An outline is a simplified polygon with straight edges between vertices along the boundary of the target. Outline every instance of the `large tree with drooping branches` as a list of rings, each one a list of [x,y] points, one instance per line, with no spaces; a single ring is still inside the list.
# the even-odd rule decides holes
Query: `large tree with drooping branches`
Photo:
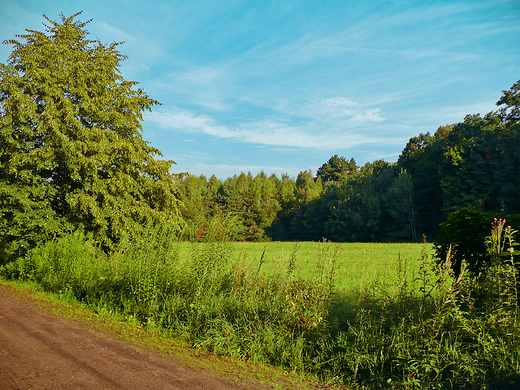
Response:
[[[4,259],[19,255],[39,241],[59,235],[63,231],[81,228],[93,233],[96,240],[109,250],[125,235],[130,235],[144,223],[161,223],[178,224],[179,220],[174,178],[169,172],[173,162],[155,159],[162,154],[142,138],[142,112],[159,103],[151,98],[134,82],[125,80],[120,71],[121,63],[126,57],[118,51],[119,43],[104,44],[96,40],[89,40],[85,26],[91,21],[79,22],[76,15],[56,21],[47,18],[46,32],[26,30],[26,34],[17,36],[22,42],[11,40],[3,42],[15,47],[6,64],[0,64],[0,244]]]

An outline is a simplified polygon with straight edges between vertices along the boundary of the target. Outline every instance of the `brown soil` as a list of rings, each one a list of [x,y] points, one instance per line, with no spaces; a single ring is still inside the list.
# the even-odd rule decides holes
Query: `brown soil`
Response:
[[[272,378],[265,383],[266,374],[241,375],[249,368],[242,362],[227,361],[223,370],[221,364],[218,369],[211,361],[219,358],[207,356],[195,356],[191,350],[170,349],[169,353],[146,345],[138,345],[115,335],[112,327],[110,332],[99,330],[92,320],[63,318],[54,314],[57,305],[37,295],[0,282],[0,389],[152,389],[251,389],[284,388],[312,388],[305,384],[292,382],[286,378]],[[122,325],[118,333],[127,333]],[[139,338],[139,332],[135,330],[133,338]]]

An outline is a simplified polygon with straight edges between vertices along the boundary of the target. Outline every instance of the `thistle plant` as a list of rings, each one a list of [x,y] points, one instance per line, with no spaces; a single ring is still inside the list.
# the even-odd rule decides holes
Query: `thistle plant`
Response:
[[[491,235],[486,241],[492,265],[484,283],[490,290],[495,292],[495,298],[499,298],[496,303],[501,311],[506,308],[513,309],[515,324],[517,323],[519,311],[518,276],[518,266],[516,263],[516,259],[518,252],[514,250],[518,245],[514,236],[519,232],[511,228],[511,226],[506,226],[506,219],[500,219],[494,218],[492,225]]]
[[[503,257],[506,240],[504,229],[506,234],[511,232],[511,226],[505,227],[506,219],[501,219],[494,218],[492,224],[491,235],[486,242],[488,246],[488,251],[490,255],[492,260],[495,262]]]

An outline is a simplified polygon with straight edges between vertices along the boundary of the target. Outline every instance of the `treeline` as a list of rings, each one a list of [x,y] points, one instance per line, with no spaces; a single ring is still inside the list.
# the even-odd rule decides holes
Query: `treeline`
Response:
[[[162,153],[142,138],[142,113],[160,103],[120,75],[120,63],[125,57],[118,52],[116,43],[106,45],[87,39],[86,23],[75,21],[73,16],[56,22],[49,19],[49,35],[32,31],[18,37],[28,42],[6,41],[15,47],[6,64],[0,64],[0,264],[15,259],[39,244],[78,230],[88,233],[108,254],[127,242],[133,242],[143,229],[156,226],[168,227],[172,236],[192,241],[221,239],[244,240],[294,240],[377,241],[420,240],[424,232],[431,239],[450,213],[465,207],[474,207],[484,211],[502,211],[506,214],[520,214],[519,135],[520,80],[498,100],[499,109],[484,116],[467,116],[463,122],[441,127],[433,134],[422,134],[410,140],[395,163],[378,160],[360,167],[354,160],[335,155],[317,169],[316,176],[310,171],[300,172],[297,177],[242,174],[223,180],[170,173],[174,162],[161,160]]]
[[[520,214],[520,168],[519,81],[497,102],[498,110],[484,115],[467,115],[463,122],[439,127],[434,134],[426,133],[411,138],[394,164],[379,160],[358,167],[354,160],[334,155],[318,169],[314,177],[311,171],[301,171],[295,179],[284,174],[280,178],[275,175],[268,176],[262,172],[255,176],[243,173],[221,181],[214,176],[210,178],[187,175],[178,183],[179,197],[183,204],[182,214],[186,222],[183,234],[185,239],[194,240],[206,239],[208,234],[215,235],[227,234],[233,240],[319,240],[326,238],[335,241],[375,241],[420,240],[425,233],[431,239],[437,234],[440,224],[453,212],[463,208],[472,207],[483,212],[502,211],[508,214]]]

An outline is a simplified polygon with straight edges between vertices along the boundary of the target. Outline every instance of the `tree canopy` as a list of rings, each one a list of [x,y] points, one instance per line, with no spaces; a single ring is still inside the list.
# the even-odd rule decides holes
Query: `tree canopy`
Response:
[[[349,161],[344,157],[338,157],[338,155],[334,155],[325,163],[317,170],[316,176],[321,178],[322,182],[325,183],[329,181],[333,181],[337,182],[346,180],[347,176],[358,169],[355,161],[352,157]]]
[[[75,20],[79,14],[68,17],[62,16],[58,23],[46,17],[46,32],[27,30],[26,34],[16,36],[25,42],[9,40],[3,43],[15,46],[6,64],[0,64],[0,238],[3,257],[19,253],[36,242],[64,231],[80,227],[92,232],[100,243],[109,250],[124,234],[129,234],[141,224],[159,222],[178,223],[178,217],[174,178],[169,172],[172,162],[155,159],[162,154],[142,138],[142,112],[160,103],[150,98],[142,89],[134,89],[138,82],[126,81],[120,73],[121,62],[127,58],[118,51],[119,43],[103,44],[96,40],[87,39],[88,33],[84,28],[91,21],[81,22]]]
[[[484,115],[468,115],[462,122],[439,127],[433,135],[426,133],[411,138],[394,164],[379,160],[357,167],[354,160],[334,155],[318,169],[314,178],[311,171],[300,172],[295,179],[285,175],[280,179],[261,174],[254,178],[250,175],[236,175],[220,184],[209,186],[205,179],[194,185],[187,179],[181,185],[182,200],[194,203],[190,210],[194,217],[185,214],[197,231],[204,229],[210,220],[216,216],[233,215],[244,233],[243,239],[254,240],[269,238],[277,240],[320,240],[325,237],[334,241],[389,241],[418,240],[424,237],[431,240],[439,234],[439,225],[460,209],[475,208],[479,212],[508,215],[520,213],[520,176],[517,168],[520,164],[520,126],[518,116],[520,80],[497,102],[498,110]],[[451,237],[451,233],[438,236]],[[207,197],[206,193],[219,195]]]

